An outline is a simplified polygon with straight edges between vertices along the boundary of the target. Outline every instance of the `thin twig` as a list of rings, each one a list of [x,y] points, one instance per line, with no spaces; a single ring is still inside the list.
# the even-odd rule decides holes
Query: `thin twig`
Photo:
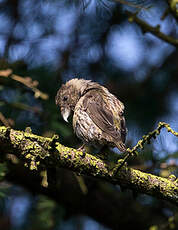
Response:
[[[127,149],[127,153],[124,159],[123,158],[121,162],[120,159],[115,167],[114,166],[113,172],[114,174],[118,174],[117,173],[122,166],[128,161],[128,159],[135,155],[139,155],[138,154],[137,150],[140,148],[141,149],[143,149],[145,144],[149,144],[152,138],[154,138],[154,139],[159,135],[162,128],[166,128],[168,132],[171,132],[174,136],[178,137],[178,132],[174,131],[170,126],[170,125],[164,122],[159,122],[157,128],[154,130],[150,132],[146,135],[143,136],[142,139],[140,139],[134,147],[130,149],[130,148]]]
[[[34,96],[37,98],[39,98],[39,97],[44,100],[47,100],[49,96],[45,93],[44,93],[37,88],[38,83],[35,79],[34,82],[31,77],[24,77],[13,74],[12,75],[12,71],[11,69],[8,69],[4,70],[0,70],[0,77],[9,78],[15,81],[20,83],[25,86],[29,88],[34,92]]]
[[[41,112],[39,107],[31,106],[29,106],[29,105],[18,102],[16,102],[10,103],[5,100],[0,100],[0,104],[3,105],[4,105],[4,104],[9,106],[13,108],[22,110],[29,111],[40,114]]]
[[[8,121],[8,119],[6,119],[4,115],[0,112],[0,120],[3,124],[4,125],[7,127],[10,127],[11,126]]]
[[[146,8],[143,6],[129,2],[122,0],[115,0],[113,1],[118,2],[124,5],[126,5],[134,8],[147,10],[149,8]]]

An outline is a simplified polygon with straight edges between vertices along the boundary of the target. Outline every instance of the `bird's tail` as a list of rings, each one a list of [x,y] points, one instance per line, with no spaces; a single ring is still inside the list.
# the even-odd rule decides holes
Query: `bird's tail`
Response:
[[[120,142],[115,143],[117,148],[122,152],[126,152],[126,147],[124,143],[120,141]]]

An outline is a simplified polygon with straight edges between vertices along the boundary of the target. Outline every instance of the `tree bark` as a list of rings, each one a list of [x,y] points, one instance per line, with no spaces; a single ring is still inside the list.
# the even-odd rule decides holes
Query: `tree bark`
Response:
[[[136,192],[147,194],[170,202],[178,206],[178,180],[174,177],[164,178],[140,171],[129,167],[125,164],[115,175],[107,163],[96,157],[87,153],[85,154],[72,148],[65,147],[59,143],[56,136],[49,138],[39,136],[32,134],[29,130],[25,132],[15,130],[2,126],[0,129],[0,151],[3,155],[2,158],[10,153],[21,159],[24,165],[30,170],[34,170],[38,173],[45,170],[57,169],[62,167],[73,171],[80,174],[97,178],[107,181],[113,184],[121,185],[122,187],[130,189]],[[45,186],[49,185],[48,180]]]

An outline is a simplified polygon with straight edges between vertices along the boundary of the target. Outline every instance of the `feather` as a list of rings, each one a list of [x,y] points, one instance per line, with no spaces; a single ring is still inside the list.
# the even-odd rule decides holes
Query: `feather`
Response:
[[[112,111],[112,106],[109,105],[111,104],[107,104],[107,97],[105,100],[101,91],[99,90],[93,89],[95,90],[90,90],[85,96],[84,100],[83,101],[84,108],[93,122],[105,133],[111,137],[115,143],[117,143],[125,140],[125,133],[126,133],[124,124],[123,119],[121,115],[121,111],[118,111],[117,116],[116,118],[114,111]],[[115,124],[116,120],[118,123],[117,127]],[[119,149],[124,149],[124,147],[120,147]],[[122,128],[121,126],[122,123]]]

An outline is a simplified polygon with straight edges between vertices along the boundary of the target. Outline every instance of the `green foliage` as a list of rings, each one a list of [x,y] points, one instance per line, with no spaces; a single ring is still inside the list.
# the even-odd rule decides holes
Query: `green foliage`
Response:
[[[38,229],[41,230],[46,230],[54,228],[57,226],[59,226],[64,214],[64,212],[63,208],[55,204],[57,203],[45,196],[38,196],[37,201],[37,203],[35,209],[32,213],[31,218],[31,226],[33,227],[38,226]]]

